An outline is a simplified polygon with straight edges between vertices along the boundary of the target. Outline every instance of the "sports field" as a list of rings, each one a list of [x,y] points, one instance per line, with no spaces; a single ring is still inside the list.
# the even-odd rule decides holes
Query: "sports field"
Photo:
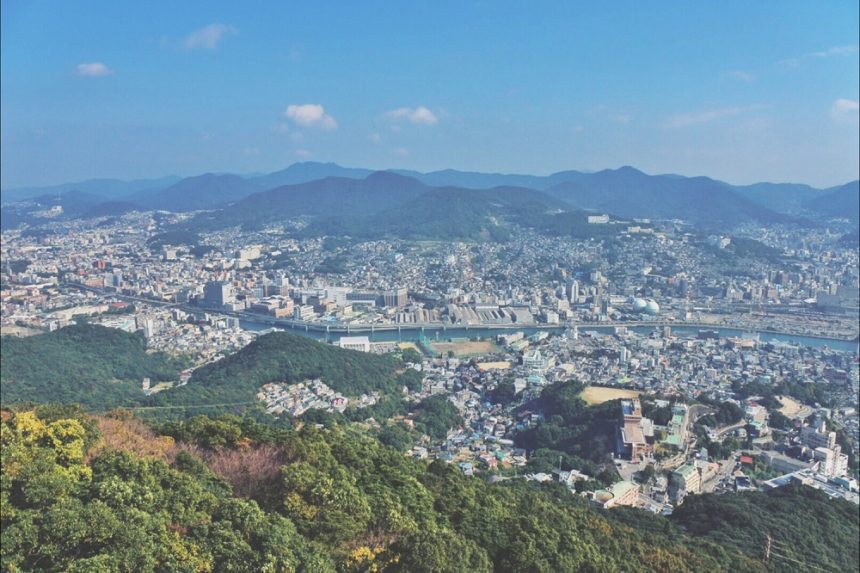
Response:
[[[795,419],[808,417],[812,412],[812,408],[803,404],[795,399],[787,396],[778,396],[776,397],[782,406],[778,411],[789,418]]]
[[[638,397],[641,393],[640,391],[617,388],[611,388],[592,386],[588,386],[579,396],[589,405],[597,405],[612,400]]]
[[[431,346],[434,352],[447,355],[449,351],[453,351],[455,357],[465,357],[478,356],[500,352],[500,349],[494,342],[486,340],[482,341],[478,341],[462,340],[464,341],[436,342],[432,342]]]

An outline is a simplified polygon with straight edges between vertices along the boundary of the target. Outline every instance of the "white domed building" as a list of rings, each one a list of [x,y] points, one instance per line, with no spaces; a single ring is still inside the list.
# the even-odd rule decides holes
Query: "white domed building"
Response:
[[[634,312],[638,312],[639,313],[644,312],[647,306],[647,302],[641,298],[635,298],[633,301],[633,308]]]
[[[660,307],[657,302],[653,300],[649,300],[646,305],[644,309],[644,313],[651,315],[657,315],[660,311]]]

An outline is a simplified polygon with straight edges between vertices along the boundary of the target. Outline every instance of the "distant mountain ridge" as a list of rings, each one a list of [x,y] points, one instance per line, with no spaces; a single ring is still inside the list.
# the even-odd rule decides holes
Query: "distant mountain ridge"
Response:
[[[164,189],[155,191],[143,191],[131,196],[129,200],[149,209],[176,211],[192,211],[222,207],[239,200],[255,192],[262,191],[262,187],[258,184],[233,174],[206,174],[185,178]]]
[[[167,176],[153,179],[143,179],[126,181],[115,179],[98,179],[40,187],[26,187],[3,189],[0,195],[3,202],[22,201],[48,194],[59,194],[73,190],[79,191],[114,199],[149,189],[162,189],[180,180],[179,176]]]
[[[250,195],[227,209],[198,216],[191,225],[198,229],[217,229],[236,225],[259,226],[301,216],[334,217],[347,215],[357,217],[371,214],[398,205],[426,191],[428,187],[413,179],[386,172],[375,172],[362,179],[331,177],[298,184],[288,185]]]
[[[421,193],[410,198],[402,197],[403,201],[363,216],[358,216],[345,212],[320,217],[303,231],[306,236],[338,235],[373,239],[392,238],[437,240],[445,238],[454,240],[499,239],[507,235],[511,223],[535,228],[542,224],[542,218],[552,218],[554,214],[571,210],[568,204],[537,190],[508,186],[489,189],[469,189],[457,187],[428,187]]]
[[[233,174],[207,174],[180,179],[175,177],[127,182],[102,180],[42,188],[26,188],[3,191],[3,199],[26,196],[31,201],[39,191],[43,195],[70,193],[72,188],[101,199],[69,212],[69,216],[89,217],[118,214],[137,208],[176,211],[215,210],[230,206],[230,213],[218,212],[198,218],[198,223],[208,221],[206,227],[276,221],[278,217],[308,216],[313,217],[366,216],[393,208],[432,188],[453,188],[479,190],[514,188],[541,191],[565,203],[566,208],[612,213],[625,217],[685,219],[700,227],[724,228],[747,222],[803,223],[794,217],[804,216],[819,219],[843,217],[856,219],[860,194],[857,181],[825,190],[792,183],[760,183],[738,186],[705,177],[687,177],[675,174],[649,175],[629,166],[590,173],[570,169],[545,176],[461,171],[450,169],[425,173],[406,170],[371,171],[367,169],[344,167],[334,163],[302,162],[272,173],[245,177]],[[29,216],[33,208],[11,212],[4,206],[3,225],[40,224],[40,218]]]
[[[824,191],[822,195],[811,198],[804,203],[807,208],[822,214],[833,217],[846,218],[855,222],[860,220],[860,180],[856,180]]]
[[[623,217],[642,217],[666,219],[684,219],[706,227],[720,227],[748,221],[771,222],[791,222],[791,217],[774,211],[745,197],[728,184],[705,177],[681,178],[663,175],[651,176],[629,166],[614,170],[605,170],[552,186],[546,192],[580,208],[601,211],[612,211]]]

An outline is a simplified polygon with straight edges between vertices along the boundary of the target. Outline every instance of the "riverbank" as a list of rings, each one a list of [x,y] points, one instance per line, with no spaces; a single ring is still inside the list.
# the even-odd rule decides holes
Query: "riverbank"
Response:
[[[521,331],[528,335],[541,331],[553,333],[572,332],[573,328],[568,326],[534,325],[480,325],[458,326],[398,326],[382,329],[375,327],[360,328],[328,327],[321,325],[319,330],[285,321],[276,326],[269,320],[262,321],[242,319],[239,324],[245,329],[259,331],[275,327],[318,340],[333,342],[344,336],[367,336],[371,342],[417,342],[423,338],[435,342],[444,342],[451,339],[474,338],[494,338],[500,334]],[[699,330],[715,330],[722,338],[758,336],[761,341],[790,344],[815,348],[825,348],[845,352],[856,352],[858,344],[855,340],[847,340],[814,335],[803,335],[765,330],[750,333],[737,328],[724,328],[701,324],[652,322],[647,324],[639,323],[579,323],[575,326],[581,336],[591,332],[605,335],[619,327],[624,327],[639,334],[648,334],[656,331],[661,333],[663,326],[670,326],[673,335],[690,338],[698,335]]]

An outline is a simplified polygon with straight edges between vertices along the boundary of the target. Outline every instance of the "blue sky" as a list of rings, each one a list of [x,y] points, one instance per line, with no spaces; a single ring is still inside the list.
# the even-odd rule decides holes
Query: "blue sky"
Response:
[[[98,177],[137,178],[210,172],[269,172],[306,159],[373,168],[456,169],[543,174],[565,169],[596,170],[630,164],[650,173],[706,175],[736,183],[791,181],[829,187],[858,177],[858,3],[849,1],[693,2],[543,2],[171,2],[3,0],[2,9],[0,112],[0,183],[4,187],[50,184]]]

